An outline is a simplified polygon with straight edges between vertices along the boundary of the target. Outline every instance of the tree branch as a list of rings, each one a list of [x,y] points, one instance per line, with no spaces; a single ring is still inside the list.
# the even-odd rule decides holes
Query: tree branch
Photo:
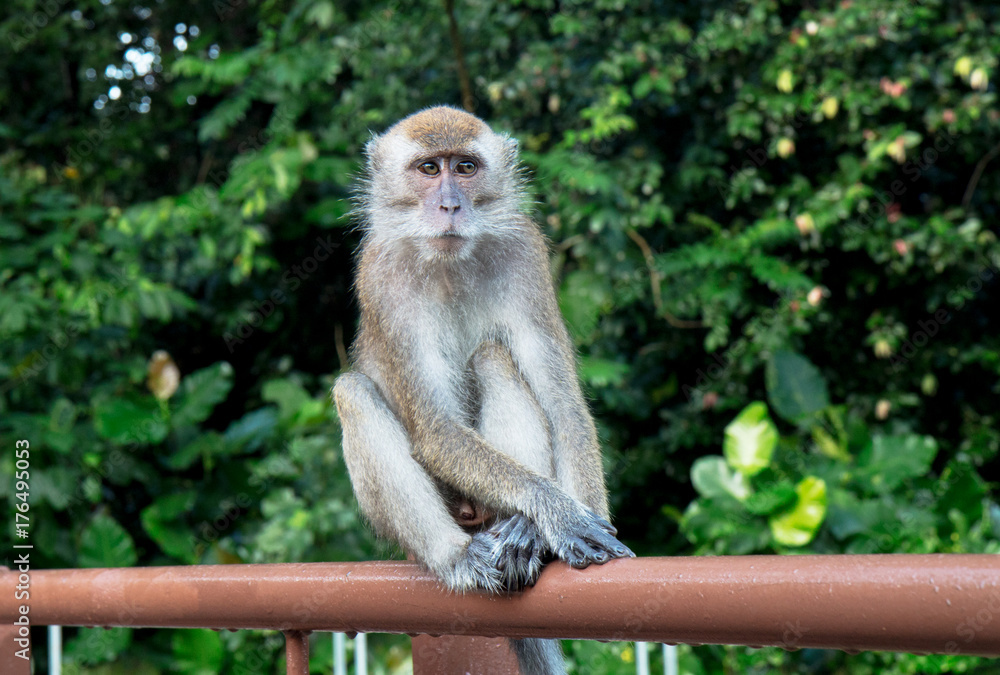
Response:
[[[655,261],[653,252],[647,241],[635,230],[630,228],[626,230],[627,235],[638,245],[642,252],[649,272],[654,305],[658,314],[662,316],[672,327],[687,329],[704,327],[702,321],[694,321],[679,319],[663,307],[659,274],[655,268]]]
[[[989,162],[1000,154],[1000,144],[995,146],[978,162],[964,194],[962,201],[963,208],[968,208],[979,180],[986,166]]]
[[[462,96],[462,105],[470,113],[475,112],[475,104],[469,75],[465,60],[464,50],[454,10],[454,0],[444,0],[446,12],[448,16],[450,37],[455,54],[456,64]]]

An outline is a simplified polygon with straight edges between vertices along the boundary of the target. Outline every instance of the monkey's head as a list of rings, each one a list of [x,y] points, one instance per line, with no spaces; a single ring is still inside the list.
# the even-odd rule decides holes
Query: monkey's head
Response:
[[[360,202],[360,209],[368,236],[384,244],[414,248],[424,260],[466,259],[485,240],[514,234],[524,226],[521,213],[524,200],[517,142],[509,136],[493,132],[487,124],[475,116],[455,108],[441,106],[420,111],[398,122],[382,135],[375,136],[366,146],[367,164]]]

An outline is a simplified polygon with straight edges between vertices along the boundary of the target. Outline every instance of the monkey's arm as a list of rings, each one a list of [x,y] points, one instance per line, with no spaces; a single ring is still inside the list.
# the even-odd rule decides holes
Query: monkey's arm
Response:
[[[614,529],[607,520],[594,513],[568,494],[553,481],[534,472],[487,444],[477,432],[451,420],[438,418],[422,426],[414,439],[413,458],[432,475],[491,506],[507,512],[521,512],[536,524],[546,543],[557,556],[575,567],[585,567],[592,563],[603,563],[611,558],[630,555],[630,551],[613,536]]]
[[[609,511],[603,473],[602,459],[595,426],[577,380],[575,358],[567,336],[557,334],[554,338],[526,335],[515,338],[513,346],[515,357],[545,413],[552,434],[552,453],[557,480],[568,492],[606,520],[609,516]]]
[[[528,279],[545,279],[523,290],[521,295],[532,298],[520,326],[512,326],[508,333],[508,342],[513,359],[544,413],[550,429],[556,480],[566,491],[604,519],[609,516],[601,453],[595,426],[579,384],[574,347],[560,314],[553,287],[547,280],[547,260],[537,248],[533,264],[540,269]]]
[[[361,511],[378,534],[394,540],[426,566],[448,587],[455,590],[480,588],[494,592],[501,590],[505,581],[495,563],[495,542],[482,534],[471,537],[455,523],[433,481],[411,456],[410,444],[403,426],[386,404],[374,383],[362,373],[351,372],[338,377],[334,389],[334,396],[343,433],[343,453]]]
[[[436,411],[430,391],[421,393],[419,381],[402,381],[411,398],[420,402],[411,409],[426,411],[425,415],[415,415],[412,420],[413,456],[431,475],[502,512],[524,514],[538,527],[547,545],[556,555],[578,568],[632,553],[613,536],[614,530],[606,520],[596,515],[545,475],[552,472],[550,442],[542,412],[527,386],[520,377],[507,349],[487,342],[473,356],[472,363],[483,397],[480,430],[472,429],[440,409]],[[409,372],[419,373],[428,370],[418,368]],[[499,450],[489,440],[505,450]]]

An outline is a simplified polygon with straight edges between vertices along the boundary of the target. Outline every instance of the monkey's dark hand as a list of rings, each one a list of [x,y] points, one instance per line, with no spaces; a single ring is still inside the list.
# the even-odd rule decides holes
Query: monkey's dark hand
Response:
[[[534,586],[549,553],[539,529],[532,520],[519,513],[511,517],[497,521],[484,534],[494,538],[494,563],[501,576],[504,588],[508,591],[519,591],[528,586]]]
[[[634,553],[616,538],[617,530],[607,520],[584,508],[581,513],[569,514],[557,524],[554,535],[549,537],[549,542],[557,557],[576,568],[584,568],[593,563],[602,564],[613,558],[635,557]]]

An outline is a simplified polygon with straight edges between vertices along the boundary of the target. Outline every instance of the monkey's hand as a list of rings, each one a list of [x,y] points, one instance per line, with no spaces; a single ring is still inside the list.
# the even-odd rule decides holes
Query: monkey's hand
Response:
[[[584,568],[593,563],[602,564],[613,558],[635,557],[634,553],[616,538],[617,530],[605,519],[577,503],[576,512],[563,514],[549,531],[546,537],[556,556],[576,568]]]
[[[518,513],[508,518],[499,520],[483,534],[492,538],[494,547],[493,554],[495,567],[499,570],[504,588],[508,591],[520,591],[525,587],[534,585],[544,565],[546,556],[550,555],[540,531],[533,521],[523,514]]]

